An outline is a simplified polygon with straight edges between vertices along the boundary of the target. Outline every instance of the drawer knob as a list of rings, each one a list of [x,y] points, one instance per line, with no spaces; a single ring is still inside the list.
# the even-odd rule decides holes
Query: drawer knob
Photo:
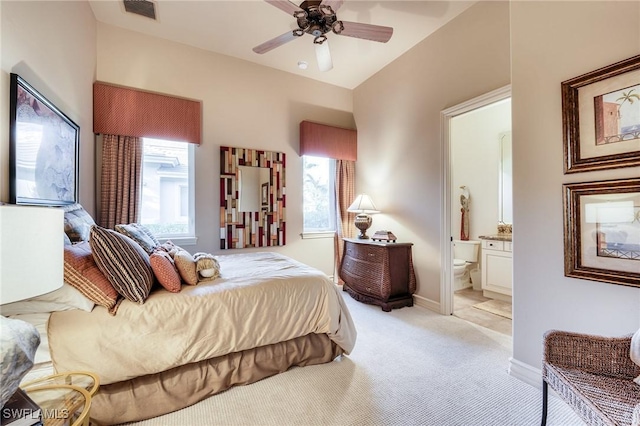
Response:
[[[375,255],[372,253],[368,253],[368,256],[372,257]]]
[[[367,291],[371,291],[371,287],[367,287]]]

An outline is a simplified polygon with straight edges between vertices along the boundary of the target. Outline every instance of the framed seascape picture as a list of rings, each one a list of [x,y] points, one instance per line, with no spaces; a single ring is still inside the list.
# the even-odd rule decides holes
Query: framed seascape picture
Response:
[[[565,262],[565,276],[632,286],[640,287],[640,178],[583,183],[563,184],[565,212],[564,227]]]
[[[10,202],[18,204],[49,205],[53,206],[71,204],[77,201],[78,185],[79,126],[75,123],[18,75],[12,73],[10,83]]]
[[[564,172],[569,173],[625,167],[640,166],[640,55],[625,60],[566,81],[562,82],[563,135],[565,160]]]

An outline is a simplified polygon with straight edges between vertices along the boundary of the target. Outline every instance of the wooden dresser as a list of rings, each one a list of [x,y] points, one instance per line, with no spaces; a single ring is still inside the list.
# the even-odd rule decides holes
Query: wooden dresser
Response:
[[[412,262],[411,243],[374,242],[370,240],[350,239],[344,239],[344,253],[340,269],[340,278],[344,281],[343,290],[348,292],[354,299],[362,302],[381,306],[383,311],[387,312],[395,308],[413,305],[413,294],[416,288],[416,280]]]

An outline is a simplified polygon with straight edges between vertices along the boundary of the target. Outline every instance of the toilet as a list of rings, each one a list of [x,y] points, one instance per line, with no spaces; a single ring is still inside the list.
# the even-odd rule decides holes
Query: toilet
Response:
[[[460,290],[471,286],[471,280],[470,271],[474,268],[478,261],[479,250],[480,246],[480,241],[468,240],[470,241],[457,240],[453,240],[454,245],[453,249],[454,257],[453,265],[454,279],[454,291]]]

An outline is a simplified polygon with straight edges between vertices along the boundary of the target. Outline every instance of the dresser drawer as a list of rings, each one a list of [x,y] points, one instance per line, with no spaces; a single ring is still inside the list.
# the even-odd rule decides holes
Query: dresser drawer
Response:
[[[381,281],[383,277],[383,269],[381,264],[373,263],[353,258],[350,256],[345,256],[342,270],[342,274],[347,276],[342,278],[355,290],[365,292],[379,297],[383,296],[381,286]]]
[[[345,250],[345,255],[356,259],[370,262],[381,263],[384,259],[387,252],[384,247],[378,247],[370,245],[362,247],[362,245],[355,243],[347,243]]]

